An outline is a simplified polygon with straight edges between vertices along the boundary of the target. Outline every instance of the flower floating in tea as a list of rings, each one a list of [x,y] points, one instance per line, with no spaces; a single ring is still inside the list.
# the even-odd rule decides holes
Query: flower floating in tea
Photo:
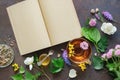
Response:
[[[84,41],[80,43],[80,48],[84,49],[82,50],[87,50],[89,46],[87,42],[85,41]]]

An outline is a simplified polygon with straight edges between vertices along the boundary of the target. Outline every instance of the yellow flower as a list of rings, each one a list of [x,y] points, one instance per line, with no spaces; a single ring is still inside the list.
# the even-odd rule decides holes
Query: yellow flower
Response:
[[[15,63],[13,64],[12,65],[14,71],[20,70],[19,69],[19,65]]]
[[[86,68],[86,67],[85,63],[80,63],[78,66],[80,67],[83,72]]]
[[[73,56],[74,52],[73,50],[69,50],[69,57]]]
[[[69,49],[74,49],[74,45],[70,44],[69,45]]]

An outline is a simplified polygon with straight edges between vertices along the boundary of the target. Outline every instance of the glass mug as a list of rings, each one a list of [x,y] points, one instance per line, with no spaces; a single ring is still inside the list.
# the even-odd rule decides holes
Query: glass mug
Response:
[[[75,39],[69,42],[66,49],[67,51],[68,59],[69,57],[70,61],[76,64],[80,67],[83,72],[85,68],[86,70],[86,64],[91,64],[90,58],[91,56],[91,47],[88,41],[83,38],[78,38],[76,39]],[[82,42],[83,46],[84,47],[87,49],[80,48],[82,47],[80,46]],[[85,42],[85,46],[84,44]]]

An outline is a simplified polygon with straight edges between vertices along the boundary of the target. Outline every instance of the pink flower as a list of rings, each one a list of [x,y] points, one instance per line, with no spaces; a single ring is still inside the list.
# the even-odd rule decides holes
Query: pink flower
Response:
[[[107,53],[107,57],[108,59],[112,57],[114,49],[109,49],[109,51]]]
[[[120,45],[118,43],[115,47],[115,49],[120,49]]]
[[[120,49],[117,49],[115,52],[116,57],[117,56],[120,56]]]
[[[96,26],[97,22],[96,23],[96,19],[92,19],[89,21],[89,25],[93,27]]]
[[[84,50],[87,50],[89,46],[87,42],[84,41],[80,43],[80,47]]]
[[[105,59],[107,56],[107,54],[105,52],[101,57]]]

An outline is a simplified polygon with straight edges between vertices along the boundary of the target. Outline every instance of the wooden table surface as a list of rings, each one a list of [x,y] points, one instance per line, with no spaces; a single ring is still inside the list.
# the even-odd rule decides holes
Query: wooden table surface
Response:
[[[50,49],[55,50],[56,55],[55,53],[52,57],[56,57],[57,55],[57,53],[61,53],[61,48],[65,48],[67,44],[67,42],[53,47],[38,51],[29,55],[21,56],[19,54],[18,48],[16,43],[14,40],[16,40],[15,39],[11,26],[8,16],[7,12],[6,11],[6,7],[7,7],[15,3],[22,1],[23,0],[0,0],[0,43],[5,43],[9,45],[12,45],[15,52],[15,56],[14,63],[19,63],[17,64],[25,66],[23,62],[25,57],[28,56],[32,56],[34,54],[38,53],[38,55],[42,53],[48,52]],[[120,0],[73,0],[77,13],[79,20],[82,26],[83,24],[84,26],[85,20],[88,18],[86,17],[91,17],[90,13],[90,9],[94,8],[99,8],[101,11],[106,10],[108,11],[113,15],[114,19],[120,22]],[[94,70],[92,64],[91,66],[87,66],[87,70],[83,72],[78,68],[74,68],[78,71],[78,76],[74,79],[69,79],[72,80],[113,80],[113,79],[109,74],[109,73],[106,69],[98,71]],[[73,68],[74,67],[69,67],[65,65],[63,71],[57,74],[53,75],[46,69],[44,70],[47,71],[48,76],[52,77],[51,78],[51,80],[67,80],[68,76],[69,69]],[[115,44],[120,44],[120,25],[116,24],[114,24],[117,28],[117,32],[113,35],[112,36],[108,36],[109,38],[109,44],[108,48],[111,48],[115,46]],[[13,70],[11,66],[8,66],[8,67],[0,69],[0,80],[11,80],[10,77],[10,76],[14,74]],[[96,52],[93,46],[92,47],[92,53],[94,53]],[[41,76],[39,80],[47,80],[42,77]],[[98,24],[98,28],[100,28],[100,24]],[[15,42],[13,43],[12,43],[13,41]]]

